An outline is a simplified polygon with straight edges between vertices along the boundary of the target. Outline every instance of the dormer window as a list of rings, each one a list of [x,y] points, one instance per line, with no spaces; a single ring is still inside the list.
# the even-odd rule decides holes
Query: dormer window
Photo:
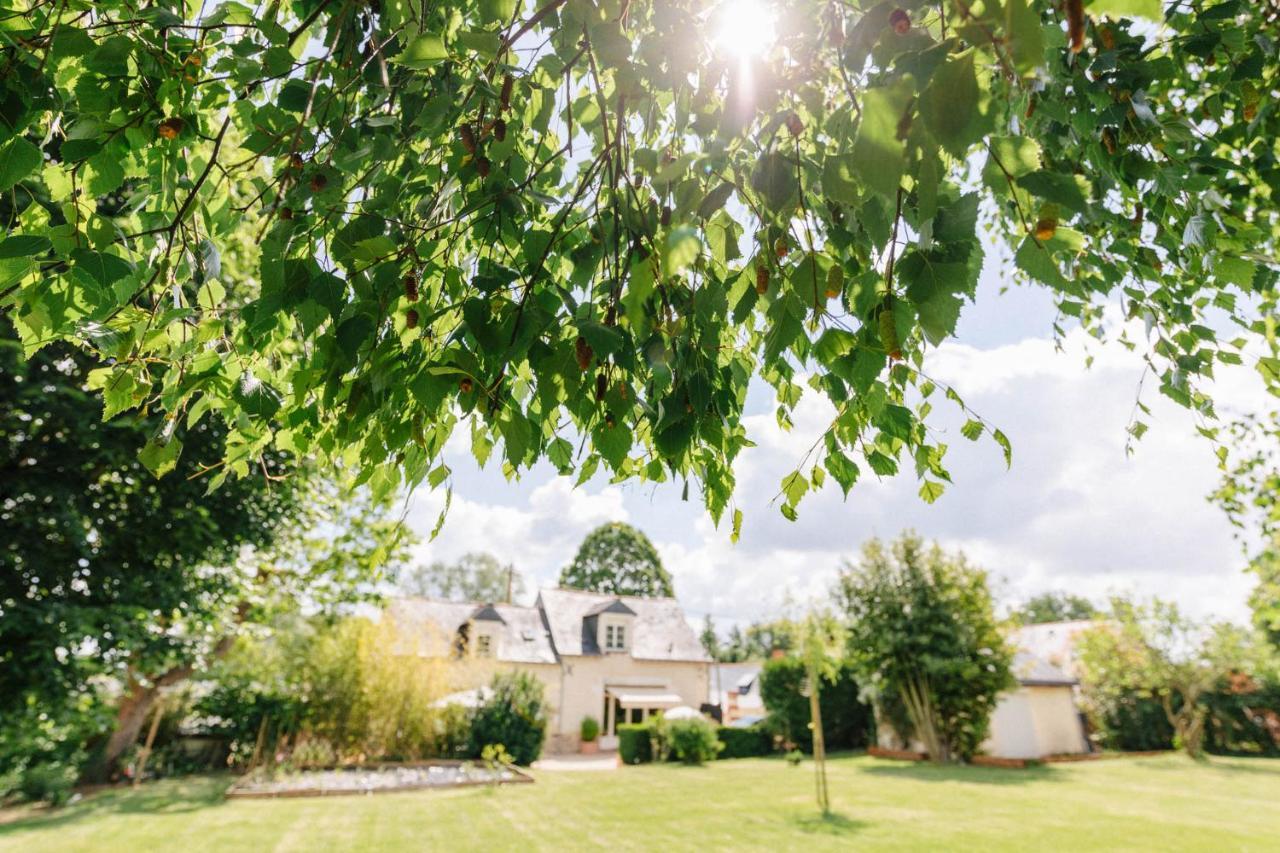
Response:
[[[626,650],[626,626],[622,624],[607,624],[605,627],[605,651],[621,652]]]
[[[584,635],[594,641],[596,653],[621,653],[630,651],[631,631],[636,614],[620,599],[616,599],[604,600],[586,612],[583,621]]]

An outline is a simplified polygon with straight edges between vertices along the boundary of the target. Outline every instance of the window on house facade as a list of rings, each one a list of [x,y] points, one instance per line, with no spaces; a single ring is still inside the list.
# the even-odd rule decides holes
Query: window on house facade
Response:
[[[476,648],[476,656],[488,658],[493,657],[493,652],[492,639],[491,635],[486,634],[482,634],[477,637]]]
[[[624,651],[626,647],[625,625],[606,625],[605,646],[606,651]]]

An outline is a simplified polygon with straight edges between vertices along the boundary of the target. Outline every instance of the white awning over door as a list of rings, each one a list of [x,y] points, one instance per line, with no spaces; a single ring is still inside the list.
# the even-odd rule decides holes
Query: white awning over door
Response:
[[[684,700],[677,694],[671,692],[668,688],[613,686],[607,686],[606,695],[618,701],[622,708],[671,708],[685,704]]]

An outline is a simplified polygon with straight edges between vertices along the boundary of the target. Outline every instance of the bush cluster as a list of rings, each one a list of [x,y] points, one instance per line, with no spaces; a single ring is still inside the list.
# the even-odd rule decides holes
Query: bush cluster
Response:
[[[761,723],[742,728],[720,726],[717,730],[717,736],[723,745],[719,757],[726,759],[763,756],[773,752],[773,737],[766,726]]]
[[[807,752],[812,750],[811,714],[809,700],[800,690],[806,675],[804,663],[797,658],[789,657],[769,661],[764,665],[760,680],[762,697],[769,715],[768,725],[786,741]],[[834,682],[823,682],[818,694],[826,748],[830,750],[863,748],[874,740],[874,715],[870,706],[861,701],[852,665],[846,662],[840,664]]]
[[[537,759],[541,752],[547,723],[543,684],[528,673],[513,672],[496,675],[492,683],[493,696],[476,710],[470,722],[469,757],[480,757],[487,746],[501,745],[517,764],[528,765]]]
[[[709,720],[703,717],[671,721],[666,724],[667,736],[671,751],[675,758],[686,764],[699,765],[716,758],[724,746],[718,739],[715,725]]]

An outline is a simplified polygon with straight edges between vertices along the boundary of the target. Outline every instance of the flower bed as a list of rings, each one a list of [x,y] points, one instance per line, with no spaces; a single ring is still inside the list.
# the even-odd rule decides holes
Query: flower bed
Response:
[[[313,769],[276,773],[269,776],[247,775],[235,783],[227,793],[228,798],[302,797],[381,793],[400,791],[534,782],[533,778],[512,766],[491,767],[469,762],[439,760],[427,762]]]

